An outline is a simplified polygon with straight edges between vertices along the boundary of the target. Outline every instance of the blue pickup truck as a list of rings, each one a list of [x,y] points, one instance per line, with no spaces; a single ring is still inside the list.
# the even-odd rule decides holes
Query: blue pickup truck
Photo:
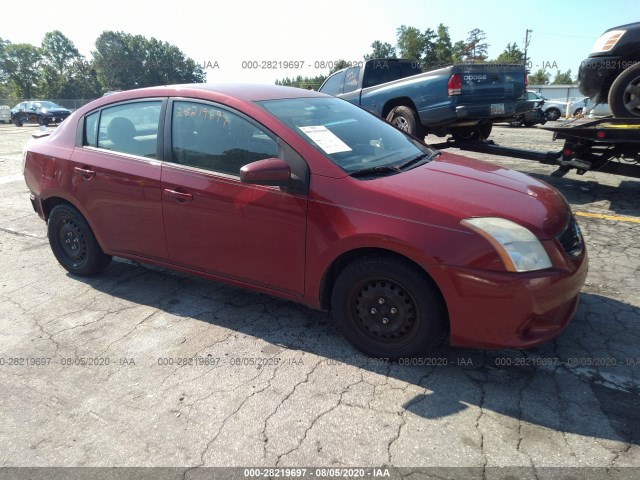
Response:
[[[328,77],[318,91],[340,97],[377,115],[413,135],[422,138],[429,133],[441,136],[452,134],[454,138],[462,140],[482,140],[489,136],[493,123],[508,121],[534,108],[534,103],[528,101],[526,95],[527,77],[524,65],[480,64],[461,64],[424,72],[416,61],[397,59],[375,59],[339,71]]]

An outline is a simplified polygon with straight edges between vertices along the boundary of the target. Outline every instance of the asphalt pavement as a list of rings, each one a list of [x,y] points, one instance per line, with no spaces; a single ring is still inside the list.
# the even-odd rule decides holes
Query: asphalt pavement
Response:
[[[37,126],[0,125],[0,413],[0,478],[18,478],[27,471],[34,478],[73,478],[79,471],[62,467],[157,467],[143,472],[163,478],[212,478],[221,472],[241,478],[290,476],[301,478],[373,477],[418,478],[638,478],[640,463],[640,180],[597,173],[551,178],[552,167],[524,160],[478,154],[464,154],[529,173],[554,185],[568,198],[583,230],[590,258],[590,271],[574,321],[556,340],[530,350],[487,351],[444,347],[429,357],[397,365],[360,355],[340,336],[328,315],[290,302],[195,277],[118,259],[101,275],[89,278],[72,277],[55,260],[47,242],[45,225],[32,210],[21,172],[23,146]],[[491,138],[501,144],[525,148],[559,150],[548,131],[526,128],[495,127]],[[123,474],[135,479],[140,470],[93,470],[92,477]],[[233,471],[202,467],[242,467]]]

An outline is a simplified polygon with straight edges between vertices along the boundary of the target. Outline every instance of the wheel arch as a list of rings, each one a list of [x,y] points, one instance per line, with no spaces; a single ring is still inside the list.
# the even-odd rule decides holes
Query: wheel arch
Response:
[[[82,207],[71,200],[65,197],[57,195],[52,195],[41,200],[41,206],[45,221],[47,223],[51,212],[57,205],[67,205],[73,207],[80,213],[91,229],[93,234],[101,248],[106,252],[102,238],[89,217]]]
[[[362,247],[346,251],[336,257],[326,270],[322,278],[320,285],[319,299],[322,310],[331,310],[331,296],[334,284],[340,273],[351,263],[363,257],[381,256],[392,257],[408,263],[417,269],[433,287],[434,291],[440,299],[447,315],[447,326],[448,328],[449,314],[447,304],[444,296],[439,286],[429,273],[417,262],[409,257],[391,250],[377,247]]]
[[[381,113],[381,118],[386,119],[387,115],[395,108],[399,106],[404,106],[410,108],[415,112],[419,120],[419,114],[415,105],[413,101],[408,97],[399,97],[389,100],[385,103]]]

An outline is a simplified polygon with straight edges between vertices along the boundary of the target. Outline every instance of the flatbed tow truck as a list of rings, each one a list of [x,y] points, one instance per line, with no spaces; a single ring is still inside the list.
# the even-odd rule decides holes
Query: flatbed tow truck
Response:
[[[572,169],[576,169],[578,175],[593,171],[640,178],[640,119],[630,118],[606,118],[585,122],[581,120],[559,126],[538,128],[553,132],[553,140],[564,140],[564,145],[561,150],[545,152],[498,146],[492,141],[469,141],[451,140],[431,146],[439,149],[452,148],[483,153],[533,160],[544,164],[557,165],[558,169],[551,174],[556,177],[562,177]]]

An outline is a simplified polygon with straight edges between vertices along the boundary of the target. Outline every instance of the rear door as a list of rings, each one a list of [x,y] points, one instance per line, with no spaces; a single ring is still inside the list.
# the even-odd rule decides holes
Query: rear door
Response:
[[[167,115],[166,158],[162,172],[162,196],[168,253],[171,262],[183,266],[297,295],[304,294],[304,276],[307,198],[306,194],[284,191],[277,187],[242,184],[239,178],[240,168],[244,165],[262,159],[279,157],[287,161],[282,145],[275,136],[265,128],[244,115],[220,105],[189,100],[175,100],[169,107]]]
[[[158,152],[162,152],[159,136],[161,114],[165,102],[161,99],[129,102],[105,108],[88,114],[84,119],[84,131],[81,145],[72,152],[70,173],[73,193],[86,210],[88,218],[96,234],[108,250],[152,258],[163,259],[167,257],[163,222],[160,185],[161,165]]]

